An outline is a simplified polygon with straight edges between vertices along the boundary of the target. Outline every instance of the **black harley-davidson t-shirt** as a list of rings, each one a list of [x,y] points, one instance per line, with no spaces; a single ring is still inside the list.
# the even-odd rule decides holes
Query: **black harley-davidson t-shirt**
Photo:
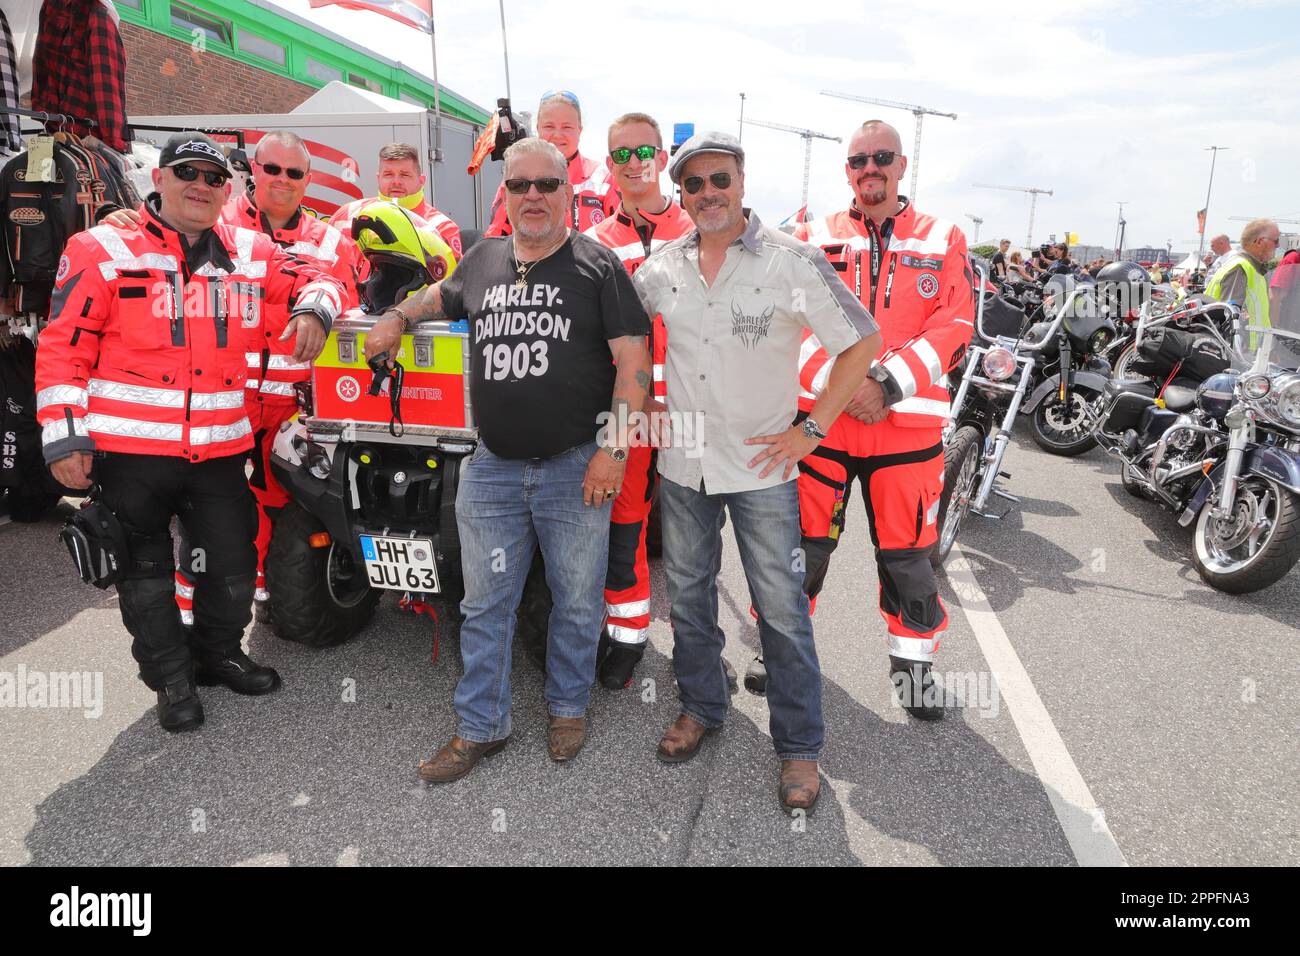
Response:
[[[602,414],[610,412],[616,371],[607,341],[618,337],[650,335],[650,321],[623,265],[607,247],[580,234],[572,234],[559,250],[529,268],[524,285],[516,285],[517,267],[511,237],[484,238],[474,244],[441,288],[443,310],[450,319],[469,321],[472,380],[471,397],[481,438],[493,454],[509,459],[548,458],[597,438]]]

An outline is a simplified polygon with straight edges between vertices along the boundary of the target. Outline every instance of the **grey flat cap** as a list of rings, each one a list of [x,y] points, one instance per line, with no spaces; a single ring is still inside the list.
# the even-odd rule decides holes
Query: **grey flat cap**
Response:
[[[711,131],[697,134],[688,139],[680,148],[672,160],[669,170],[670,177],[674,183],[678,183],[685,165],[692,156],[703,153],[719,153],[731,155],[737,158],[738,163],[744,163],[744,150],[739,140],[732,135],[722,132]]]

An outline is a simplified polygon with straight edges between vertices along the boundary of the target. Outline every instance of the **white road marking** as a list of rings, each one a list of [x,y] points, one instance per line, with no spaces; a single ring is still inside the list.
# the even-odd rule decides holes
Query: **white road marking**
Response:
[[[959,547],[955,544],[946,563],[947,576],[986,660],[1078,864],[1082,866],[1124,866],[1128,864],[1104,818],[1020,660]]]

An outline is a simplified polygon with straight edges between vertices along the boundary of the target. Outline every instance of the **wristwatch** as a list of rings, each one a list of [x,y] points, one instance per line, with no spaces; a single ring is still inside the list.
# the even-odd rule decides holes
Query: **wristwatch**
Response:
[[[622,463],[626,462],[628,455],[628,449],[614,446],[602,446],[602,450],[608,454],[615,462]]]
[[[871,365],[867,376],[880,384],[886,405],[891,405],[902,399],[900,387],[890,372],[881,363]]]
[[[801,425],[802,430],[805,436],[821,441],[826,439],[827,435],[820,427],[814,419],[809,417],[804,419]]]

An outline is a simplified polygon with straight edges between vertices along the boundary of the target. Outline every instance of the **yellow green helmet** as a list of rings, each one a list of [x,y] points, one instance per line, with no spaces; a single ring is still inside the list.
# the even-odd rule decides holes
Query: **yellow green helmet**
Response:
[[[456,260],[452,249],[424,219],[390,200],[375,200],[362,206],[351,221],[351,235],[368,264],[368,274],[361,284],[361,299],[367,310],[372,313],[391,307],[431,283],[442,281],[455,270]]]

